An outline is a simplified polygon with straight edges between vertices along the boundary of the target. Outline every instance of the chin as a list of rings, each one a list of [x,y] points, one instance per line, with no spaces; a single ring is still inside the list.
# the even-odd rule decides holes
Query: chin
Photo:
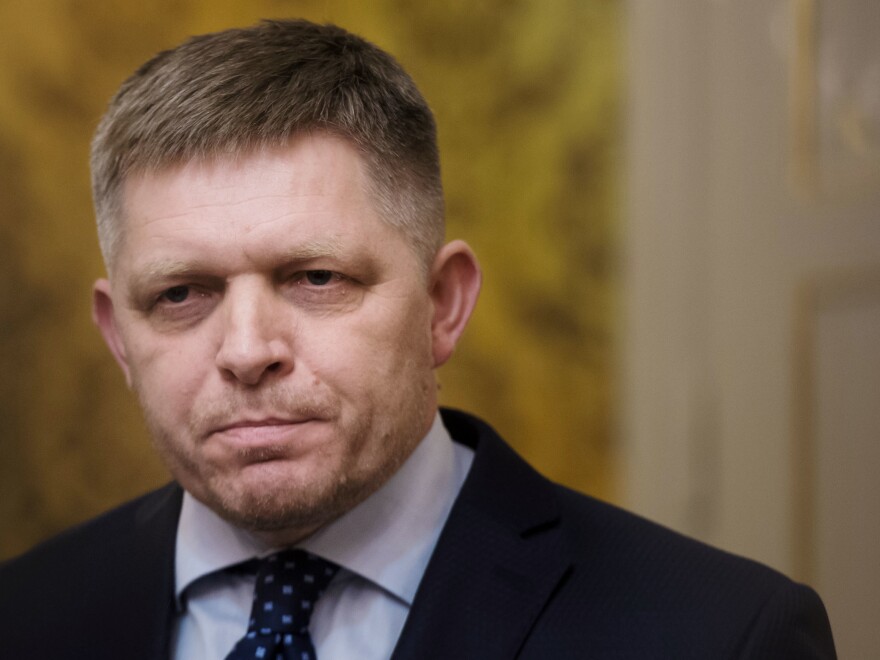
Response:
[[[233,525],[255,533],[270,533],[282,531],[301,532],[300,537],[325,525],[366,498],[374,489],[368,483],[324,474],[322,479],[316,479],[314,473],[308,478],[285,471],[260,469],[249,471],[253,474],[239,474],[233,479],[223,479],[207,485],[199,496],[208,506]]]

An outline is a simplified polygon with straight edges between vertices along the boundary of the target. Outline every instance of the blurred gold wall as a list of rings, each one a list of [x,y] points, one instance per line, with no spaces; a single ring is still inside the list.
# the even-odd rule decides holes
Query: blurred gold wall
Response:
[[[396,55],[417,81],[437,114],[449,211],[449,236],[467,238],[481,258],[487,279],[474,320],[452,364],[440,373],[443,402],[483,414],[546,474],[582,490],[613,498],[612,422],[614,410],[612,374],[615,288],[614,272],[622,3],[617,0],[382,0],[369,3],[324,0],[159,0],[148,4],[83,0],[33,0],[0,3],[0,408],[0,558],[17,553],[42,538],[169,478],[153,454],[136,406],[89,319],[90,284],[103,272],[92,224],[87,165],[88,140],[106,102],[123,78],[153,53],[192,34],[251,23],[262,17],[298,16],[337,23],[367,37]]]

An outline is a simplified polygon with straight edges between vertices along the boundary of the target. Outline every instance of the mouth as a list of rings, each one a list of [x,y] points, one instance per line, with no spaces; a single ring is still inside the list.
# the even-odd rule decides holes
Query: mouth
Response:
[[[269,427],[286,426],[290,426],[307,423],[316,419],[312,417],[280,418],[269,417],[271,418],[251,419],[244,419],[227,423],[213,430],[214,433],[233,431],[239,429],[251,429]]]
[[[321,420],[315,417],[273,418],[245,419],[225,423],[213,429],[209,435],[235,448],[248,450],[274,448],[279,449],[284,448],[293,449],[306,443]]]

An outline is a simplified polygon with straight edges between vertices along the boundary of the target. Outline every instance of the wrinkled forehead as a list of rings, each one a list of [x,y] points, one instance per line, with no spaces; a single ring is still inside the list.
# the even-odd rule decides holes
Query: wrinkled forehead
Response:
[[[138,220],[137,212],[147,202],[155,212],[170,198],[180,199],[206,182],[212,187],[215,200],[227,199],[232,204],[251,188],[263,186],[267,178],[266,163],[272,163],[271,180],[279,189],[318,196],[329,192],[343,180],[349,183],[345,194],[362,193],[364,210],[375,215],[403,238],[420,261],[424,277],[428,276],[436,250],[442,240],[442,217],[438,238],[432,222],[412,221],[416,216],[427,215],[415,200],[419,195],[403,194],[397,188],[402,184],[384,170],[376,157],[360,147],[351,139],[334,131],[314,129],[300,132],[281,143],[219,153],[134,168],[119,183],[109,218],[103,229],[99,227],[108,268],[112,272],[131,225]],[[298,169],[290,171],[291,158],[295,160]],[[151,199],[144,193],[148,187]]]
[[[269,265],[291,260],[302,261],[354,252],[359,246],[383,260],[417,256],[405,233],[383,219],[369,191],[363,162],[345,141],[311,136],[282,149],[266,150],[242,158],[193,161],[133,176],[125,183],[123,214],[126,230],[120,247],[123,258],[144,264],[146,258],[159,263],[193,259],[200,251],[206,255],[223,250],[247,256],[248,263]]]

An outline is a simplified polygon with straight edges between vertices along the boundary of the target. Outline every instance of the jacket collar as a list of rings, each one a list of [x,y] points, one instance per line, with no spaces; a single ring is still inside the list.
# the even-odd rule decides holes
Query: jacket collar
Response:
[[[178,485],[173,483],[143,498],[135,513],[135,525],[132,548],[135,555],[131,565],[138,565],[138,571],[130,576],[129,585],[131,592],[127,602],[148,604],[134,616],[117,616],[118,625],[129,627],[131,653],[128,657],[133,660],[164,660],[169,657],[170,638],[175,615],[174,570],[175,539],[183,492]]]
[[[559,509],[552,485],[517,456],[489,426],[463,413],[443,410],[443,419],[453,438],[475,449],[474,463],[453,509],[417,592],[410,614],[394,653],[393,660],[406,660],[424,657],[425,649],[430,649],[432,657],[478,657],[486,660],[515,657],[530,629],[572,564],[559,525]]]

